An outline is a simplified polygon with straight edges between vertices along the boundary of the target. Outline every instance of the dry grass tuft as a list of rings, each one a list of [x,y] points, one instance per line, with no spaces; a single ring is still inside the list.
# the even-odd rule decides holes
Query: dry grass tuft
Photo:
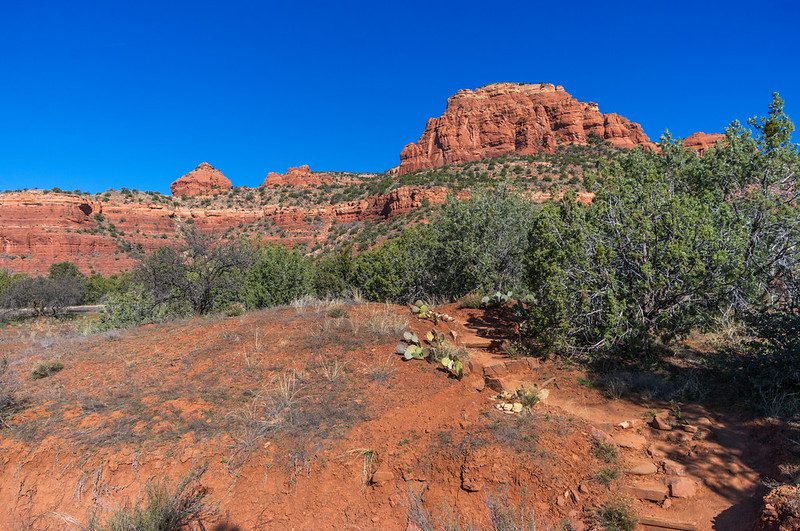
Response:
[[[401,336],[409,327],[409,321],[407,317],[396,314],[387,304],[381,308],[372,311],[367,321],[367,328],[373,333],[382,338],[386,337],[397,338]]]

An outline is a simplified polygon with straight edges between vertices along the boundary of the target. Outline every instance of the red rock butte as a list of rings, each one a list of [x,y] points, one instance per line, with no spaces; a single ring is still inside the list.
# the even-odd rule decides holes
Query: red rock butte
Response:
[[[215,168],[210,164],[206,162],[202,162],[192,171],[182,176],[170,185],[171,193],[176,196],[183,196],[208,195],[225,192],[232,189],[232,183],[223,173]]]
[[[711,147],[725,139],[725,135],[721,133],[713,133],[695,132],[683,140],[683,145],[688,148],[696,151],[701,154]]]
[[[601,113],[596,103],[579,102],[560,86],[545,83],[535,84],[495,83],[474,90],[461,90],[448,99],[446,110],[440,117],[429,119],[419,142],[407,144],[400,154],[399,173],[473,161],[513,153],[528,155],[544,151],[553,152],[561,144],[586,144],[589,135],[595,135],[620,148],[646,147],[652,148],[653,144],[639,125],[619,115]]]
[[[268,173],[263,183],[263,186],[277,186],[281,185],[298,186],[315,186],[331,180],[330,174],[319,172],[312,172],[307,164],[296,167],[290,167],[285,174],[274,172]]]

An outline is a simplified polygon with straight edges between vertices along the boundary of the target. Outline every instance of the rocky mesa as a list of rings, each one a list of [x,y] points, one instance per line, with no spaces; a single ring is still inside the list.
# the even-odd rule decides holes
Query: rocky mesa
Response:
[[[440,117],[429,119],[422,135],[417,142],[406,145],[400,155],[399,173],[473,161],[513,153],[528,155],[544,151],[553,152],[559,145],[570,143],[585,144],[589,135],[596,135],[621,148],[632,148],[640,145],[650,148],[653,144],[639,125],[617,114],[603,114],[596,103],[579,102],[560,86],[545,83],[535,84],[495,83],[473,90],[461,90],[448,99],[446,109]]]
[[[179,178],[169,186],[173,195],[183,197],[199,195],[207,195],[225,192],[232,188],[232,182],[220,171],[207,162],[202,162],[195,169]]]

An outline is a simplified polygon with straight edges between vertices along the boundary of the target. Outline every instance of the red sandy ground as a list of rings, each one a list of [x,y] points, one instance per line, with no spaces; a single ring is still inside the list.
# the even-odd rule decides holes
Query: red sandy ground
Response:
[[[87,522],[93,514],[100,518],[142,496],[148,480],[165,478],[176,480],[200,465],[208,467],[200,482],[210,489],[209,527],[221,522],[247,529],[415,529],[414,499],[433,515],[436,528],[456,520],[482,528],[488,527],[487,499],[506,497],[535,511],[538,529],[591,526],[592,517],[603,502],[624,499],[619,490],[627,484],[664,483],[664,472],[641,478],[624,474],[607,488],[594,478],[605,464],[592,454],[592,435],[599,429],[614,437],[633,431],[647,438],[646,450],[620,450],[620,468],[638,459],[658,463],[665,457],[682,463],[699,488],[693,499],[673,499],[669,509],[647,501],[629,500],[637,515],[696,524],[697,529],[749,529],[758,515],[758,478],[775,467],[769,448],[772,427],[688,406],[683,409],[688,422],[702,426],[707,437],[678,441],[675,432],[659,432],[642,423],[627,431],[615,426],[623,420],[642,420],[648,410],[662,411],[668,405],[605,399],[597,390],[577,384],[580,371],[549,362],[532,371],[518,369],[515,379],[547,384],[550,398],[518,416],[500,413],[478,372],[484,366],[507,362],[495,347],[503,332],[479,310],[444,309],[457,319],[438,328],[453,331],[474,359],[474,372],[459,382],[424,361],[405,362],[393,353],[398,337],[376,334],[368,321],[386,311],[405,319],[421,338],[432,324],[412,318],[405,307],[373,305],[347,306],[348,318],[330,318],[328,308],[277,308],[230,318],[202,318],[85,336],[70,331],[74,325],[31,324],[11,325],[0,331],[0,347],[21,383],[17,394],[28,402],[0,434],[0,528],[65,529]],[[303,400],[316,401],[316,428],[303,433],[269,435],[244,445],[250,420],[261,421],[263,399],[291,369],[301,371]],[[321,355],[344,362],[345,374],[334,384],[327,383],[318,364]],[[45,379],[30,380],[30,372],[41,360],[60,358],[65,369]],[[376,374],[376,368],[390,372],[384,382]]]

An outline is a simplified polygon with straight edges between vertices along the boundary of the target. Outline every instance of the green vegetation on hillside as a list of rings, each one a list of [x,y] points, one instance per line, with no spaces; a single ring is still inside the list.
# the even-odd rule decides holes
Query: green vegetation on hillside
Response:
[[[165,247],[141,258],[140,268],[123,278],[84,277],[72,265],[56,264],[47,278],[30,279],[0,273],[0,297],[16,304],[46,308],[33,294],[54,292],[53,286],[66,286],[51,303],[56,306],[105,299],[102,326],[114,328],[198,313],[223,312],[236,316],[242,309],[282,305],[305,296],[334,297],[357,293],[370,300],[407,303],[417,299],[452,301],[468,295],[474,300],[501,290],[504,298],[513,295],[520,336],[514,352],[568,357],[585,363],[637,364],[655,360],[693,330],[709,331],[723,323],[736,323],[752,339],[735,353],[751,370],[742,394],[793,397],[800,389],[800,379],[790,367],[796,355],[800,306],[800,210],[798,206],[799,154],[790,137],[794,126],[783,111],[783,103],[776,94],[767,117],[749,120],[750,130],[735,122],[727,129],[725,141],[699,156],[665,134],[656,151],[619,151],[597,141],[537,157],[507,157],[393,177],[381,176],[358,188],[364,194],[381,193],[401,184],[471,188],[471,200],[450,199],[445,205],[397,220],[385,233],[360,225],[334,227],[334,237],[315,255],[254,239],[233,238],[212,242],[187,225],[178,248]],[[580,177],[578,186],[568,187],[562,200],[536,205],[529,198],[543,171]],[[577,201],[574,190],[592,190],[597,194],[591,206]],[[326,187],[332,198],[351,184]],[[533,167],[541,173],[536,178],[526,173]]]

